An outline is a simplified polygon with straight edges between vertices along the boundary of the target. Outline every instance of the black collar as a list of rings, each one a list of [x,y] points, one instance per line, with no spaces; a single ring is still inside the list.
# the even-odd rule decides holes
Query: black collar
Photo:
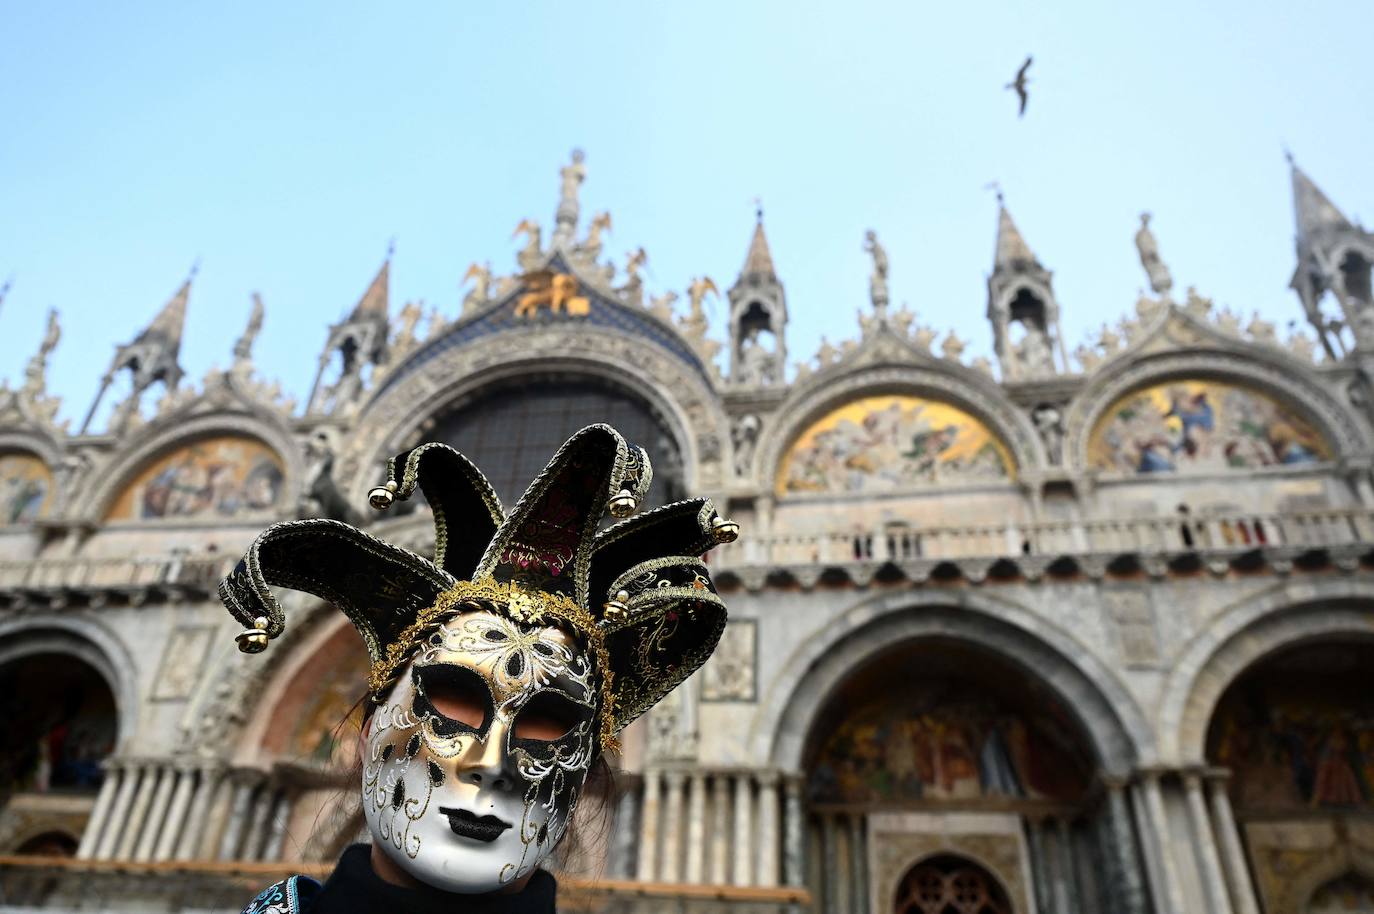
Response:
[[[307,909],[307,914],[553,914],[555,910],[556,879],[544,870],[537,870],[523,891],[511,894],[464,895],[445,892],[425,886],[408,888],[391,884],[378,877],[371,866],[371,845],[357,844],[346,849],[334,871]]]

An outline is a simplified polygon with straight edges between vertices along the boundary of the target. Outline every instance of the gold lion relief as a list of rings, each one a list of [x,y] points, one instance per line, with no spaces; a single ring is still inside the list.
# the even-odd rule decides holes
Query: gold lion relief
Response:
[[[514,310],[514,316],[519,318],[536,316],[541,306],[547,305],[552,313],[563,312],[572,317],[586,316],[590,312],[589,298],[577,295],[578,283],[575,277],[569,274],[555,274],[548,271],[538,271],[524,277],[527,290],[519,299]]]

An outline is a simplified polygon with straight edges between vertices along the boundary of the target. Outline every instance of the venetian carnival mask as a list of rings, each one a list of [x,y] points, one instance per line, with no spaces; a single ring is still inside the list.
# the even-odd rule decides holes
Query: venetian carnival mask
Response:
[[[363,809],[374,840],[398,865],[424,883],[453,892],[489,892],[531,873],[555,848],[565,832],[596,749],[593,660],[569,633],[559,627],[522,624],[490,610],[471,610],[452,617],[426,638],[415,658],[372,717],[366,741],[362,787]]]
[[[516,881],[544,862],[565,834],[590,766],[600,753],[616,748],[616,734],[705,663],[719,639],[727,615],[701,556],[715,545],[735,540],[738,526],[719,517],[707,498],[680,502],[630,517],[647,491],[651,474],[647,455],[606,425],[593,425],[569,438],[507,516],[487,481],[471,462],[445,444],[424,444],[390,460],[387,482],[369,494],[379,511],[421,489],[434,516],[433,560],[335,520],[311,519],[274,524],[262,533],[220,588],[221,601],[246,628],[237,637],[241,650],[257,654],[285,630],[285,618],[272,586],[301,590],[329,601],[351,618],[370,654],[369,697],[374,709],[365,737],[362,791],[364,811],[374,841],[402,868],[426,884],[451,892],[484,893]],[[601,529],[603,514],[626,519]]]

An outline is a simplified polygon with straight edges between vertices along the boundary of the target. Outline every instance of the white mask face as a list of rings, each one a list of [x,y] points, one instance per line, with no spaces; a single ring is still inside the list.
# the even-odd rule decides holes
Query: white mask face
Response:
[[[428,638],[371,719],[365,747],[362,790],[364,812],[375,843],[404,870],[430,886],[460,894],[494,891],[532,872],[555,848],[565,832],[595,752],[596,695],[591,656],[560,628],[522,625],[494,612],[474,610],[453,617]]]

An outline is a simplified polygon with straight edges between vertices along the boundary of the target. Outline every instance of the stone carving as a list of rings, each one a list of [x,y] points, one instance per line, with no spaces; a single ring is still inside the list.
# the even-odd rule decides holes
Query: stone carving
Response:
[[[575,149],[571,151],[570,163],[560,169],[560,198],[555,217],[556,225],[552,243],[557,246],[566,246],[572,239],[580,211],[579,192],[587,173],[584,163],[585,155],[581,149]]]
[[[889,300],[888,285],[889,261],[885,250],[879,241],[875,231],[870,229],[866,232],[864,250],[872,257],[873,264],[870,276],[870,297],[875,311],[881,313],[885,310]]]
[[[252,363],[252,350],[263,324],[265,310],[260,295],[254,291],[252,295],[252,306],[249,319],[243,333],[233,346],[234,370],[243,371],[250,367]]]
[[[818,350],[816,357],[820,368],[823,369],[836,362],[839,357],[839,351],[830,343],[825,335],[822,335]]]
[[[427,323],[425,338],[426,341],[434,340],[443,332],[448,323],[440,309],[437,306],[431,309]]]
[[[1041,404],[1034,409],[1032,416],[1036,429],[1044,443],[1047,459],[1052,464],[1062,463],[1063,445],[1065,434],[1061,410],[1052,404]]]
[[[1149,226],[1151,214],[1143,211],[1140,216],[1141,223],[1135,237],[1135,242],[1142,266],[1147,274],[1152,291],[1166,297],[1172,286],[1172,279],[1169,271],[1160,256],[1157,240]]]
[[[642,246],[628,255],[625,269],[626,275],[626,280],[617,290],[626,303],[633,306],[643,306],[643,281],[639,271],[647,262],[647,254]]]
[[[1153,611],[1146,592],[1139,589],[1103,589],[1102,598],[1108,616],[1116,631],[1119,649],[1123,660],[1129,667],[1150,667],[1160,663],[1160,649]]]
[[[50,309],[45,331],[38,350],[25,367],[24,385],[16,391],[10,390],[7,382],[0,382],[0,423],[14,425],[35,425],[54,437],[65,433],[66,421],[58,421],[55,416],[61,404],[60,398],[49,396],[46,391],[46,372],[48,360],[61,338],[61,331],[57,312]]]
[[[346,522],[357,526],[370,519],[353,508],[341,490],[334,476],[337,447],[336,443],[337,433],[331,428],[323,427],[315,430],[305,445],[306,468],[297,509],[297,517],[325,517]]]
[[[675,690],[648,713],[647,756],[655,761],[670,760],[693,760],[697,754],[698,741],[689,706],[691,700],[690,685],[684,685]]]
[[[755,669],[757,646],[757,621],[750,619],[729,621],[713,656],[702,669],[701,699],[707,702],[738,701],[754,701],[756,697]]]
[[[967,345],[954,331],[950,331],[945,338],[941,349],[943,357],[951,361],[959,362]]]
[[[761,428],[761,421],[758,415],[750,413],[737,418],[730,429],[733,448],[735,476],[743,478],[748,477]]]
[[[649,308],[650,313],[664,322],[672,324],[674,316],[674,307],[679,295],[675,292],[670,290],[659,296],[651,298]]]
[[[512,237],[518,237],[523,233],[526,237],[526,244],[517,255],[517,261],[522,271],[529,272],[538,268],[543,260],[541,229],[538,223],[530,219],[524,219],[516,228]]]
[[[702,276],[694,279],[688,288],[689,308],[688,314],[678,319],[678,326],[682,335],[709,370],[713,380],[719,380],[721,374],[715,361],[722,344],[707,337],[708,321],[703,305],[706,294],[719,295],[718,291],[713,281],[708,277]]]
[[[768,349],[762,341],[763,331],[758,327],[750,327],[741,342],[739,383],[746,386],[764,386],[773,384],[780,380],[776,353]]]
[[[610,232],[612,228],[612,220],[609,212],[603,211],[595,216],[590,222],[586,238],[580,246],[579,251],[588,261],[595,262],[599,257],[603,247],[602,236],[603,232]]]
[[[464,286],[471,280],[472,286],[463,299],[462,316],[466,317],[478,310],[490,300],[490,287],[492,276],[491,266],[489,262],[482,264],[474,262],[469,267],[463,279]]]
[[[1034,378],[1047,376],[1055,373],[1053,352],[1046,331],[1034,323],[1027,321],[1025,327],[1025,335],[1019,343],[1015,344],[1014,355],[1020,378]]]
[[[167,641],[159,671],[154,683],[151,698],[156,701],[185,700],[192,695],[203,674],[206,660],[213,642],[215,631],[214,626],[182,626],[172,630]]]
[[[1253,342],[1263,345],[1273,346],[1277,348],[1279,344],[1274,323],[1262,320],[1257,311],[1245,330]]]

